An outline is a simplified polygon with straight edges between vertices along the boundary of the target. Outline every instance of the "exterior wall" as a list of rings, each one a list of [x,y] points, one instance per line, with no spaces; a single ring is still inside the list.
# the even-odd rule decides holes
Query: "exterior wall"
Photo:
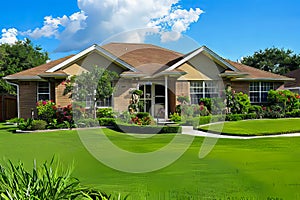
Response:
[[[250,90],[249,86],[250,82],[234,81],[232,83],[231,81],[231,86],[232,90],[236,90],[234,91],[238,93],[241,92],[245,94],[249,95],[249,88]]]
[[[176,84],[176,97],[181,96],[190,96],[190,85],[189,81],[177,81]],[[179,102],[176,103],[179,104]]]
[[[64,89],[65,89],[65,85],[62,84],[63,80],[61,80],[56,82],[55,83],[55,103],[60,106],[66,106],[72,103],[72,101],[68,94],[67,95],[63,95]]]
[[[37,93],[37,82],[25,82],[25,81],[19,83],[19,89],[20,107],[20,117],[27,119],[26,118],[31,118],[31,109],[33,109],[36,116],[36,111]]]
[[[82,73],[83,72],[84,72],[88,71],[77,64],[76,63],[72,65],[63,70],[63,71],[69,75],[78,75]]]
[[[85,58],[77,62],[78,65],[88,70],[92,67],[95,66],[97,66],[105,68],[111,71],[114,71],[118,73],[119,74],[125,70],[113,63],[112,62],[101,55],[100,55],[97,53],[94,53],[90,54]]]
[[[176,98],[177,100],[176,93],[176,80],[174,79],[170,79],[168,82],[168,89],[169,87],[168,94],[168,102],[169,104],[168,109],[169,113],[174,113],[175,111],[177,101]]]
[[[113,105],[114,111],[120,112],[127,111],[128,109],[129,102],[131,97],[130,92],[130,90],[137,87],[137,81],[132,80],[128,79],[120,78],[115,87],[115,91],[116,90],[113,94]]]

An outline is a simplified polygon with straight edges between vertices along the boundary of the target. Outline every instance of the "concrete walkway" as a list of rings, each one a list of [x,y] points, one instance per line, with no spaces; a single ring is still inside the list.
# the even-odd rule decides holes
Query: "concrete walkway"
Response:
[[[300,133],[283,134],[279,135],[260,136],[234,136],[217,134],[209,133],[203,131],[195,130],[194,130],[192,126],[182,126],[182,134],[197,136],[206,137],[219,138],[236,139],[251,139],[264,138],[268,138],[285,137],[300,137]]]

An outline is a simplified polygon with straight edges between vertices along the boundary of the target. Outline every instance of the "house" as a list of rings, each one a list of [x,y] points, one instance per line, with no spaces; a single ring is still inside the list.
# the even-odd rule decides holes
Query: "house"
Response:
[[[295,81],[286,83],[285,85],[285,89],[287,89],[293,92],[300,94],[300,69],[295,69],[297,70],[290,71],[290,72],[286,74],[286,76],[291,78],[295,78]]]
[[[4,77],[7,81],[18,85],[18,108],[20,116],[26,118],[31,117],[31,111],[36,105],[36,101],[50,99],[59,105],[64,106],[71,103],[71,99],[67,96],[62,95],[65,87],[64,80],[70,76],[79,74],[95,65],[117,72],[121,76],[115,86],[115,91],[112,97],[103,102],[98,102],[99,107],[105,107],[109,106],[113,107],[115,111],[124,111],[128,108],[130,97],[130,91],[134,89],[139,89],[145,91],[141,99],[144,103],[144,111],[149,112],[155,117],[159,117],[163,109],[163,117],[168,119],[168,114],[175,111],[177,96],[189,96],[192,104],[198,104],[201,97],[217,97],[221,95],[225,87],[229,86],[237,92],[242,92],[248,94],[252,103],[262,103],[266,102],[267,94],[269,90],[283,88],[285,81],[290,81],[294,79],[253,68],[239,63],[224,59],[205,46],[197,49],[187,54],[183,54],[157,46],[146,44],[118,43],[110,43],[102,46],[94,45],[74,55],[72,55],[14,74]],[[87,97],[87,107],[90,103],[91,99]]]

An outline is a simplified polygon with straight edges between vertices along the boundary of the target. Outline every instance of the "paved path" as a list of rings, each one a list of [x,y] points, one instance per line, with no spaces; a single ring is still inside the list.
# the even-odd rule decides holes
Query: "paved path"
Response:
[[[300,137],[300,133],[283,134],[279,135],[260,136],[236,136],[224,135],[209,133],[203,131],[195,130],[194,130],[192,126],[182,126],[182,134],[197,136],[206,137],[220,138],[235,139],[249,139],[266,138],[284,137]]]

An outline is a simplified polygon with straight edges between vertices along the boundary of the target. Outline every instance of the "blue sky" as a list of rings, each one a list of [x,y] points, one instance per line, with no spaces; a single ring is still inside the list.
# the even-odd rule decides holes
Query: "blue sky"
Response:
[[[12,42],[16,39],[22,40],[25,36],[32,40],[35,45],[39,45],[50,54],[52,60],[81,50],[95,43],[101,43],[111,36],[119,41],[155,43],[184,53],[204,44],[223,57],[233,60],[237,60],[244,56],[251,55],[258,50],[273,46],[292,49],[296,53],[300,53],[300,1],[296,0],[197,0],[168,0],[164,1],[160,0],[135,1],[129,0],[44,0],[41,4],[33,0],[21,1],[11,1],[3,1],[0,10],[0,27],[2,34],[0,32],[0,43],[7,43]],[[119,37],[114,36],[119,34]]]

